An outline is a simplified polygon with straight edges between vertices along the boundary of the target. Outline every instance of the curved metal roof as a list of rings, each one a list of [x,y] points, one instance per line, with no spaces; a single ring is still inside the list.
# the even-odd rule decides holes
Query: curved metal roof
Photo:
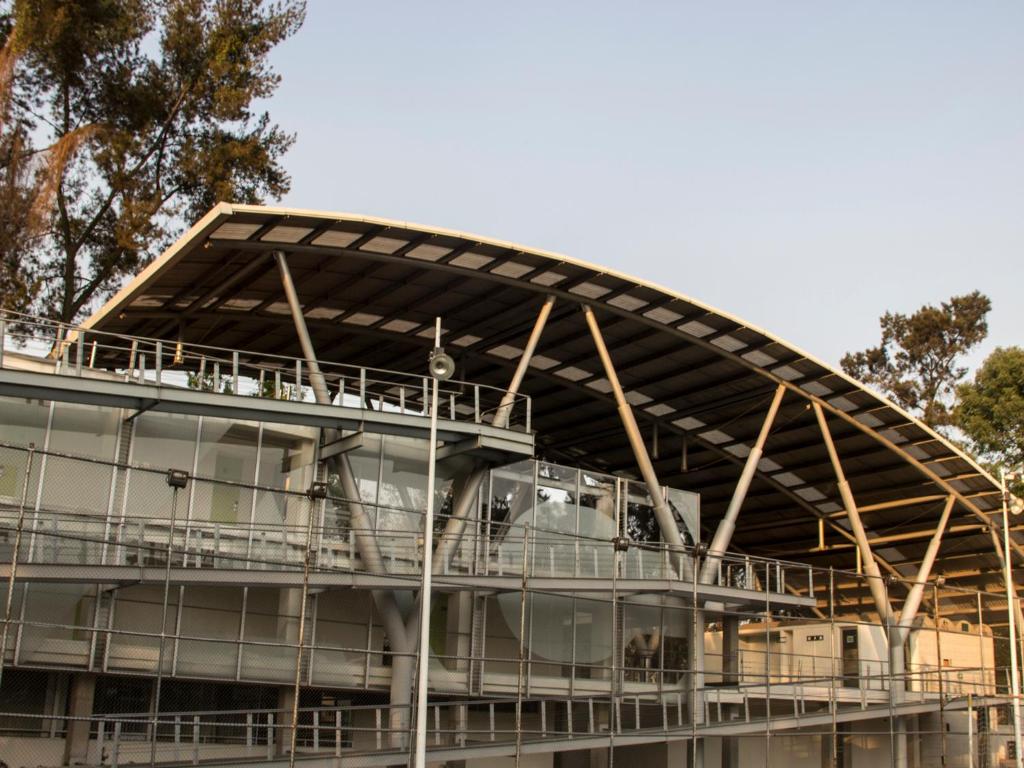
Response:
[[[984,589],[998,587],[998,563],[987,526],[1001,499],[996,481],[946,439],[865,386],[764,330],[672,290],[566,256],[460,232],[365,216],[221,203],[86,322],[90,327],[151,337],[176,338],[259,352],[300,355],[272,252],[282,249],[287,255],[317,352],[322,359],[400,370],[420,370],[432,345],[433,317],[443,317],[446,346],[459,363],[458,377],[505,387],[543,299],[552,294],[557,301],[521,391],[532,396],[539,455],[555,460],[622,474],[634,472],[634,462],[579,304],[593,306],[625,390],[651,449],[661,483],[702,493],[702,522],[710,531],[724,510],[777,385],[788,390],[740,516],[733,546],[743,551],[853,569],[857,558],[833,473],[810,402],[818,402],[826,413],[843,465],[883,570],[913,577],[948,493],[958,498],[936,569],[951,581]],[[825,549],[819,548],[819,519],[825,522]]]

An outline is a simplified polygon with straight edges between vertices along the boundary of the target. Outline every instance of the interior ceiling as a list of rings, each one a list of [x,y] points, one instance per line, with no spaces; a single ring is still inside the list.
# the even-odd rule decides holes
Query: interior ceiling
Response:
[[[967,457],[926,427],[856,382],[759,329],[684,296],[584,262],[466,234],[358,216],[221,204],[86,323],[98,329],[155,338],[174,339],[263,353],[301,356],[272,252],[285,251],[320,359],[402,371],[425,372],[435,316],[443,319],[445,347],[456,360],[460,379],[506,388],[543,300],[552,294],[557,300],[521,390],[531,396],[539,458],[635,476],[635,463],[579,305],[593,307],[620,378],[650,448],[661,483],[702,494],[702,522],[708,540],[729,501],[744,459],[759,431],[776,386],[788,387],[741,514],[733,548],[749,553],[853,570],[857,561],[833,472],[811,404],[815,400],[824,408],[843,466],[884,570],[913,577],[948,493],[959,495],[936,569],[952,582],[983,588],[998,584],[999,564],[985,523],[1001,504],[997,485]],[[826,549],[818,550],[819,518],[824,519]]]

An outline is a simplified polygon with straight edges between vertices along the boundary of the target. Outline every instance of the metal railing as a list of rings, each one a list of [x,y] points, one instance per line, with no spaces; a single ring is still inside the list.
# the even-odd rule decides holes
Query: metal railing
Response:
[[[87,727],[90,739],[86,765],[167,764],[247,764],[286,761],[294,728],[297,761],[387,753],[404,756],[410,746],[409,730],[392,726],[387,705],[340,706],[299,708],[294,723],[291,710],[275,709],[204,710],[154,714],[147,712],[106,714],[83,717],[40,715],[0,711],[0,718],[22,721],[21,727],[0,729],[0,736],[37,735],[46,730],[59,737],[73,724]],[[486,747],[488,755],[511,753],[515,745],[546,743],[559,750],[604,743],[614,749],[615,737],[662,739],[689,739],[725,726],[742,735],[757,736],[770,727],[773,719],[786,718],[825,734],[820,722],[830,716],[871,709],[883,719],[886,712],[900,710],[879,701],[803,700],[788,693],[767,705],[763,699],[714,692],[703,700],[701,717],[693,723],[685,695],[675,693],[659,697],[629,696],[589,696],[578,698],[498,698],[431,702],[427,711],[428,751]],[[959,697],[950,697],[945,706],[952,711],[971,712],[972,701]],[[916,735],[965,734],[947,726],[942,729],[914,728]],[[857,728],[847,728],[847,735],[857,735]],[[989,732],[998,734],[1000,726],[993,726]],[[517,708],[521,715],[515,728]]]
[[[174,567],[258,570],[301,570],[306,562],[306,536],[311,524],[312,570],[360,572],[364,570],[355,539],[364,530],[352,524],[351,507],[357,503],[376,525],[368,530],[377,535],[388,574],[414,576],[423,572],[422,511],[350,499],[329,491],[322,506],[302,492],[190,475],[190,489],[183,513],[171,526],[172,491],[165,482],[166,472],[150,467],[79,457],[56,451],[31,449],[38,460],[59,461],[61,483],[44,478],[36,488],[20,558],[23,562],[68,565],[165,565],[169,540]],[[695,549],[656,542],[629,542],[622,538],[602,539],[530,526],[501,524],[488,531],[470,526],[460,538],[451,561],[444,561],[440,575],[549,577],[554,578],[692,581]],[[813,594],[815,576],[812,566],[727,553],[720,557],[713,584],[753,592]],[[116,472],[126,476],[118,509],[95,511],[76,509],[81,486],[111,486]],[[0,556],[8,558],[19,516],[17,498],[0,496]],[[27,473],[28,448],[0,442],[0,456],[9,471],[20,466]],[[256,514],[269,514],[294,524],[257,521]],[[227,511],[222,490],[239,497]],[[441,531],[447,517],[439,513],[434,525]],[[243,518],[237,522],[217,521],[224,515]]]
[[[315,403],[309,367],[302,358],[106,332],[8,311],[0,311],[0,367],[17,368],[19,356],[45,362],[57,376],[105,377],[130,383],[177,387],[206,392]],[[334,404],[366,411],[374,410],[403,414],[429,416],[431,376],[320,360],[316,362]],[[508,393],[494,386],[451,379],[440,385],[439,418],[489,424]],[[508,409],[507,428],[529,432],[531,428],[531,402],[528,395],[515,394]]]

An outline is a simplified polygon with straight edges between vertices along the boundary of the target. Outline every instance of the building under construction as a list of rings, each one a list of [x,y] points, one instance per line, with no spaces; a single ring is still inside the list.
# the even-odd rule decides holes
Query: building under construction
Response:
[[[6,766],[386,766],[412,764],[418,747],[434,766],[836,766],[1020,766],[1016,623],[1021,615],[1011,568],[1024,556],[1018,531],[1006,529],[1005,497],[995,480],[950,442],[878,395],[769,333],[673,291],[564,256],[454,231],[352,215],[220,204],[80,327],[10,313],[0,319],[0,597],[0,760]]]

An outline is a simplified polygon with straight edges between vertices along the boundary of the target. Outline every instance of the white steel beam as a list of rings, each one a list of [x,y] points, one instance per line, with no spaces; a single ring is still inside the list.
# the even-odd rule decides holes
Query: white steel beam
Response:
[[[954,496],[948,496],[941,515],[918,570],[913,587],[905,600],[898,619],[898,635],[897,642],[902,645],[907,639],[924,595],[924,590],[939,550],[941,541],[956,500]]]
[[[880,617],[883,622],[891,616],[891,610],[878,566],[875,560],[850,488],[841,465],[822,407],[816,401],[812,403],[819,425],[837,480],[838,489],[849,519],[867,577],[868,585]]]
[[[607,378],[611,385],[621,421],[654,507],[655,515],[663,536],[667,543],[681,547],[684,543],[674,516],[662,496],[662,491],[631,407],[625,398],[623,390],[592,309],[586,305],[581,305],[586,320]]]
[[[279,268],[282,284],[291,312],[297,333],[309,371],[308,377],[317,402],[323,404],[330,404],[331,400],[324,377],[321,373],[302,310],[285,255],[282,251],[275,251],[274,256]]]
[[[764,447],[786,391],[785,387],[780,385],[776,390],[758,436],[747,457],[724,517],[720,522],[713,537],[701,574],[700,581],[709,582],[715,573],[721,558],[729,547],[735,528],[739,513],[763,453]]]
[[[400,746],[405,738],[409,722],[413,665],[412,651],[416,620],[415,610],[411,620],[413,628],[408,630],[394,593],[382,590],[373,590],[372,596],[396,655],[392,657],[392,679],[390,689],[389,725],[393,745]],[[351,509],[352,529],[364,566],[372,572],[384,574],[387,570],[366,511],[360,500],[359,489],[347,455],[343,453],[331,458],[328,462],[338,474]],[[284,252],[274,252],[293,319],[309,372],[309,381],[318,404],[329,405],[331,400],[325,380],[320,370]],[[328,440],[332,441],[338,438],[337,430],[326,430]]]
[[[441,574],[450,563],[463,534],[470,514],[474,507],[481,486],[488,473],[487,468],[479,466],[474,468],[453,505],[452,512],[440,537],[432,558],[432,568],[435,574]],[[508,388],[502,398],[492,420],[492,427],[503,428],[507,426],[513,405],[555,301],[554,296],[549,296],[542,305]]]

